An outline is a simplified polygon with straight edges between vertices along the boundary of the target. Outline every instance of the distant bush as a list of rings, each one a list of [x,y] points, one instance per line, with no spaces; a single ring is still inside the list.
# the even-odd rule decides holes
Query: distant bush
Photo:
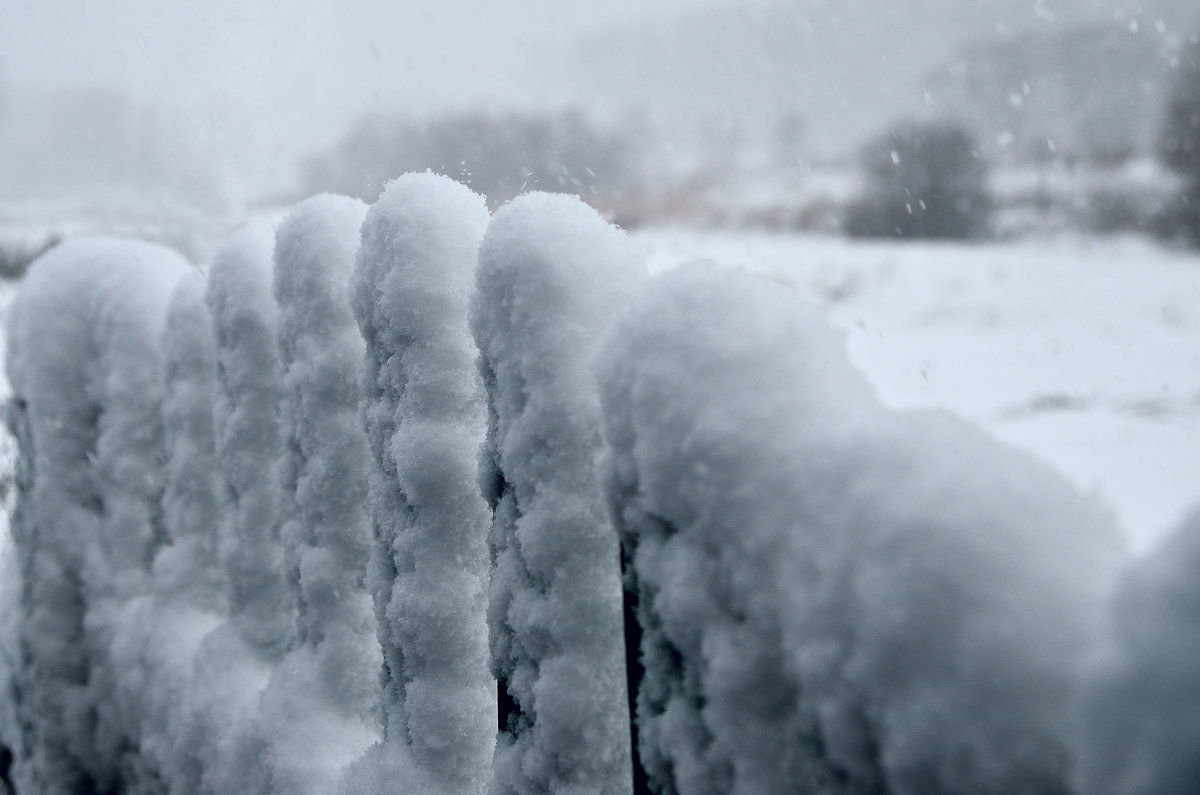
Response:
[[[1184,184],[1177,199],[1160,218],[1159,231],[1169,237],[1184,237],[1194,244],[1200,246],[1200,32],[1192,36],[1180,55],[1178,69],[1168,100],[1166,116],[1159,142],[1159,155],[1165,165],[1183,178]]]
[[[865,146],[860,157],[865,174],[864,196],[848,210],[845,229],[853,237],[937,238],[962,239],[980,237],[987,232],[991,203],[987,189],[987,170],[969,133],[961,126],[948,122],[903,122]]]

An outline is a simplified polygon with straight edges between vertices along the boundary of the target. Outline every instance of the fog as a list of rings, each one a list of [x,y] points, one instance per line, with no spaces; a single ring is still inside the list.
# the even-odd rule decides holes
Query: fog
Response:
[[[1170,189],[1155,161],[1169,86],[1177,80],[1181,53],[1200,21],[1191,0],[919,0],[891,5],[869,0],[616,0],[600,3],[505,0],[493,3],[360,0],[249,4],[220,0],[184,6],[147,0],[10,2],[0,27],[0,199],[7,216],[29,213],[32,202],[88,204],[74,215],[155,216],[155,227],[197,227],[197,217],[225,229],[252,207],[278,206],[320,190],[335,190],[373,201],[385,181],[407,170],[441,170],[488,196],[493,206],[531,187],[577,193],[619,222],[635,225],[680,221],[840,231],[865,145],[914,120],[963,126],[973,152],[1013,191],[1053,191],[1051,225],[1092,224],[1067,215],[1108,198],[1080,197],[1081,183],[1120,184],[1152,204]],[[1000,202],[1030,205],[1036,197],[1023,194]],[[1095,173],[1128,165],[1129,174]]]
[[[544,0],[405,2],[363,0],[244,3],[237,0],[176,4],[147,0],[6,2],[0,32],[0,76],[10,112],[0,135],[21,125],[19,109],[64,89],[102,88],[181,121],[201,148],[213,152],[240,190],[256,191],[247,182],[278,188],[287,184],[293,159],[331,142],[359,113],[396,110],[425,115],[452,108],[530,106],[563,101],[567,92],[546,64],[584,33],[615,25],[645,24],[712,4],[712,0],[613,0],[603,3]]]

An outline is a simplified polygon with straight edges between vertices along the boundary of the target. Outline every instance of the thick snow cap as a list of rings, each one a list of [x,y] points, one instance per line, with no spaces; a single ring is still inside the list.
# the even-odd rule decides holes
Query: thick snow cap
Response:
[[[502,682],[501,733],[495,753],[497,792],[559,791],[624,792],[630,787],[630,751],[618,545],[602,499],[599,481],[600,417],[592,366],[601,338],[644,283],[644,265],[625,235],[572,196],[528,193],[502,208],[492,221],[481,247],[471,326],[480,349],[480,366],[488,394],[490,422],[483,486],[495,512],[490,542],[495,563],[491,586],[490,624],[493,671]]]
[[[491,514],[477,486],[477,470],[486,428],[486,404],[475,361],[478,353],[466,323],[477,253],[489,216],[482,198],[449,178],[426,173],[406,175],[390,183],[367,215],[353,282],[353,305],[365,343],[362,416],[372,451],[371,498],[374,542],[367,584],[374,598],[380,642],[384,650],[383,703],[387,737],[385,747],[372,753],[376,761],[409,757],[448,792],[483,793],[489,789],[496,732],[496,683],[489,670],[486,615],[490,562],[486,540]]]

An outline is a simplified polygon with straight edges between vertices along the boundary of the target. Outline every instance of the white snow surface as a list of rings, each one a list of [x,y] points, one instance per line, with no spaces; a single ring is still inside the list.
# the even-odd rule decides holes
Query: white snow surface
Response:
[[[643,284],[645,265],[625,235],[572,196],[530,193],[498,210],[482,242],[471,320],[489,400],[488,456],[481,481],[495,512],[490,540],[494,562],[489,613],[493,670],[515,703],[506,718],[508,725],[497,742],[494,792],[623,792],[629,789],[629,738],[618,545],[603,504],[598,469],[602,447],[598,400],[591,368],[602,336]]]
[[[831,321],[844,331],[852,362],[864,372],[884,403],[895,408],[944,407],[974,422],[999,438],[1035,453],[1085,491],[1097,494],[1115,511],[1118,522],[1139,554],[1152,549],[1200,500],[1200,370],[1200,262],[1197,254],[1166,249],[1139,238],[1055,238],[973,245],[930,243],[862,243],[833,238],[759,234],[707,234],[681,230],[658,230],[634,235],[654,272],[694,259],[710,258],[723,265],[769,275],[822,306]]]
[[[352,285],[353,305],[366,346],[362,379],[362,417],[371,448],[371,499],[374,536],[367,586],[373,596],[385,663],[382,699],[386,743],[357,765],[354,775],[362,778],[375,766],[411,759],[445,792],[484,793],[489,789],[496,736],[496,682],[489,671],[487,601],[490,561],[486,538],[492,516],[477,484],[477,469],[486,431],[486,402],[475,361],[478,354],[467,320],[479,244],[490,217],[482,198],[452,180],[431,174],[409,174],[389,184],[367,215]]]
[[[846,357],[841,342],[791,289],[766,279],[698,263],[662,274],[613,334],[600,366],[610,499],[632,567],[642,622],[645,675],[638,697],[639,746],[651,778],[681,792],[773,792],[807,782],[819,791],[920,793],[941,792],[1061,792],[1069,777],[1071,694],[1078,662],[1098,636],[1107,597],[1126,548],[1108,513],[1028,454],[999,445],[973,426],[944,412],[885,410]]]

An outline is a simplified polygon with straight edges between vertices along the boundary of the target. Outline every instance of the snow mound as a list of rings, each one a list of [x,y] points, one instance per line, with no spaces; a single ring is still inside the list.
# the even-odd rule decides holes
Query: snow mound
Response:
[[[600,364],[609,499],[621,536],[642,636],[637,708],[640,762],[652,782],[682,791],[783,791],[801,783],[830,791],[969,792],[1062,791],[1068,777],[1069,697],[1076,664],[1098,632],[1103,603],[1124,550],[1108,515],[1030,457],[1001,446],[967,424],[941,412],[886,412],[847,359],[841,341],[787,287],[700,263],[662,275],[610,339]]]

